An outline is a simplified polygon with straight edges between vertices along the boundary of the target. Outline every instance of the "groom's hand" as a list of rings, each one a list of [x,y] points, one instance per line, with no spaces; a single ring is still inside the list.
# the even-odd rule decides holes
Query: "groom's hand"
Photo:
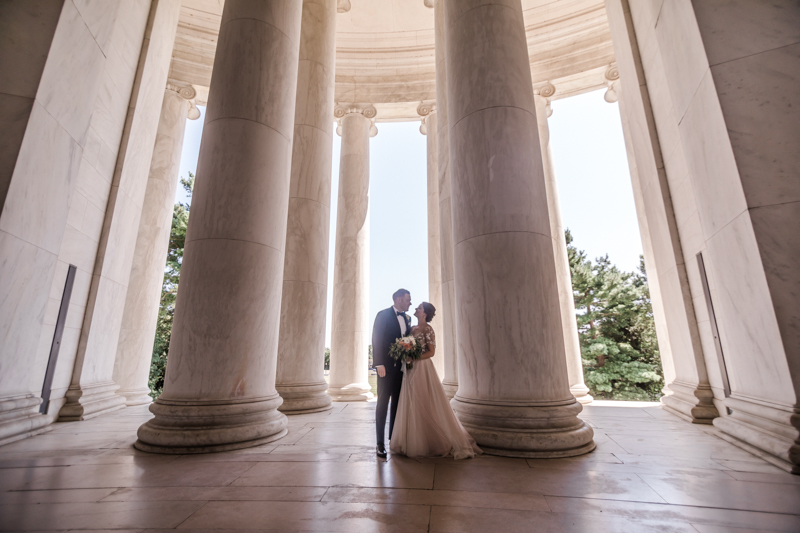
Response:
[[[376,369],[378,376],[382,378],[385,377],[386,373],[385,368],[383,365],[380,365],[376,367]]]

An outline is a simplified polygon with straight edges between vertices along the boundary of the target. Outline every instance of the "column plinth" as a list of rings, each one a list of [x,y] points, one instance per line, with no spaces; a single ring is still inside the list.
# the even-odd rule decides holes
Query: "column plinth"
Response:
[[[273,0],[258,2],[227,0],[223,10],[187,236],[163,393],[149,408],[156,416],[139,428],[137,449],[162,453],[207,453],[254,446],[280,438],[287,433],[288,418],[277,410],[282,401],[275,388],[280,310],[290,184],[290,174],[299,53],[302,0]]]
[[[372,121],[376,113],[373,106],[336,107],[335,116],[340,119],[338,131],[342,137],[337,215],[333,302],[333,308],[329,394],[334,401],[365,401],[373,397],[368,379],[368,353],[370,326],[368,315],[369,307],[369,138],[377,131]]]
[[[457,333],[459,354],[459,389],[451,404],[462,422],[486,453],[515,457],[564,457],[584,454],[595,448],[592,429],[577,416],[583,408],[570,393],[544,174],[521,3],[517,0],[498,5],[489,0],[478,0],[467,5],[459,0],[444,0],[452,198]],[[474,72],[484,73],[476,79]]]
[[[331,409],[331,398],[326,392],[328,386],[323,376],[327,294],[332,144],[332,120],[334,93],[336,0],[304,0],[303,9],[291,173],[290,193],[286,240],[276,387],[284,401],[279,410],[287,414],[309,413]]]

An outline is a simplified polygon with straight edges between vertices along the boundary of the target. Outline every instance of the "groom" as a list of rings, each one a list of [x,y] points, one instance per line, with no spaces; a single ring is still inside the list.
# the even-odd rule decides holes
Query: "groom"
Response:
[[[384,438],[388,405],[391,398],[391,410],[389,432],[389,440],[391,438],[399,400],[403,377],[400,364],[393,360],[389,354],[390,347],[397,339],[410,333],[411,328],[410,319],[406,313],[411,305],[410,291],[404,289],[400,289],[393,294],[394,305],[378,313],[375,320],[372,337],[373,357],[373,363],[378,374],[377,383],[378,396],[376,409],[377,457],[386,458],[386,450]]]

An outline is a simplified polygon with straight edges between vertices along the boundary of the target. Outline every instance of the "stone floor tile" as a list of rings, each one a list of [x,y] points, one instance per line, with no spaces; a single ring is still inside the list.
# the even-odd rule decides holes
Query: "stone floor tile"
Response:
[[[159,455],[151,454],[146,456],[122,455],[78,455],[43,457],[7,459],[0,458],[0,469],[11,468],[30,468],[95,464],[137,464],[143,467],[149,464],[155,465],[168,463],[176,460],[178,456]]]
[[[455,466],[481,466],[500,467],[519,468],[523,469],[527,467],[526,459],[520,458],[516,458],[493,456],[484,454],[471,459],[459,460],[455,460],[451,457],[425,458],[420,458],[412,459],[422,464],[443,464]]]
[[[371,463],[305,462],[283,463],[285,462],[259,463],[232,483],[236,486],[321,486],[325,487],[342,485],[364,487],[411,488],[433,489],[434,465],[423,465],[410,460],[403,461],[393,460],[392,461]]]
[[[754,456],[752,456],[755,460],[742,461],[738,460],[713,459],[713,461],[728,469],[736,471],[745,472],[771,473],[775,474],[788,472]]]
[[[309,445],[318,444],[340,446],[372,444],[375,440],[375,426],[370,427],[309,427],[305,435],[295,442],[300,445]]]
[[[222,486],[227,485],[258,463],[199,463],[186,467],[169,463],[142,468],[135,464],[89,465],[26,469],[4,469],[0,485],[0,490],[31,490],[110,487],[184,486]]]
[[[317,444],[296,444],[294,445],[279,445],[270,453],[275,455],[280,454],[291,454],[295,455],[300,454],[336,454],[373,453],[375,452],[375,445],[362,445],[340,446]]]
[[[609,417],[632,418],[643,418],[647,419],[651,417],[640,408],[623,407],[619,407],[603,405],[596,405],[592,404],[583,406],[583,410],[580,415],[581,418],[589,418],[597,416]]]
[[[760,527],[768,530],[786,532],[800,531],[800,516],[715,508],[661,504],[547,496],[546,500],[553,513],[583,514],[620,517],[630,519],[643,519],[687,522],[693,525],[704,524],[728,527]]]
[[[620,461],[616,463],[584,461],[585,462],[562,460],[528,460],[529,465],[533,468],[545,469],[568,470],[575,472],[601,472],[623,474],[640,474],[677,475],[696,476],[702,478],[714,477],[723,481],[733,479],[728,470],[691,468],[677,468],[653,464],[625,464]]]
[[[643,480],[668,503],[680,505],[690,505],[778,513],[800,514],[800,485],[763,483],[731,480],[721,483],[713,479],[701,479],[685,476],[664,476],[641,474],[638,476]]]
[[[561,513],[492,509],[463,508],[435,506],[431,509],[431,533],[482,533],[499,531],[503,533],[630,533],[697,533],[689,523],[647,520],[630,520],[623,518],[565,514]]]
[[[96,502],[115,492],[116,488],[101,488],[99,489],[79,489],[57,490],[15,491],[10,491],[0,492],[0,505],[19,505],[47,503],[90,502]]]
[[[435,490],[446,490],[486,492],[508,492],[532,494],[569,496],[651,502],[665,502],[661,497],[634,474],[619,474],[530,468],[526,470],[514,468],[501,468],[436,465]]]
[[[90,529],[175,528],[207,503],[205,502],[183,502],[167,501],[165,502],[112,502],[90,503],[66,503],[27,505],[7,505],[0,507],[0,515],[4,516],[0,524],[0,531],[16,531],[54,529]]]
[[[678,457],[667,455],[644,455],[622,454],[613,454],[625,464],[646,465],[650,465],[658,467],[682,469],[726,470],[730,469],[717,461],[707,458]]]
[[[400,533],[411,532],[428,532],[430,508],[422,505],[397,505],[329,502],[210,502],[180,525],[179,531],[195,528],[272,529],[291,531],[315,531],[359,533],[384,532]]]
[[[101,501],[142,501],[193,500],[202,501],[227,500],[238,501],[320,501],[326,492],[327,487],[248,487],[228,486],[226,487],[169,487],[147,488],[122,488],[104,497]]]
[[[791,474],[776,468],[777,472],[773,473],[749,472],[743,472],[732,470],[727,473],[735,479],[741,481],[746,481],[783,484],[800,484],[800,476]]]
[[[726,526],[716,526],[697,524],[692,524],[699,533],[763,533],[770,530],[760,529],[742,528]]]
[[[322,501],[333,501],[355,503],[376,503],[411,504],[437,506],[464,507],[508,509],[542,511],[550,511],[544,497],[536,494],[494,493],[409,489],[377,489],[338,487],[329,488]]]
[[[623,449],[623,453],[635,455],[667,455],[679,457],[710,458],[715,454],[720,455],[720,459],[732,459],[755,458],[751,455],[720,439],[709,439],[705,436],[697,438],[677,434],[668,439],[650,438],[640,435],[634,435],[609,432],[608,436]]]

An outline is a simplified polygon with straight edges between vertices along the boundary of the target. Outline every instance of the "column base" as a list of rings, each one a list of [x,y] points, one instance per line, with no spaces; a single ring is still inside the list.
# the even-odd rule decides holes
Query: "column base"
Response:
[[[144,388],[127,390],[121,389],[116,391],[116,394],[124,398],[126,406],[133,406],[150,404],[153,401],[150,395],[150,389],[146,387]]]
[[[374,396],[371,391],[371,387],[369,383],[355,383],[340,387],[329,387],[327,390],[327,394],[336,402],[347,402],[366,401],[372,399]]]
[[[727,414],[713,419],[713,426],[719,430],[715,435],[765,460],[776,466],[794,474],[800,474],[800,431],[791,422],[800,415],[800,409],[789,406],[768,405],[764,402],[736,397],[730,397],[721,402],[726,407],[721,410]]]
[[[661,398],[662,405],[665,410],[689,422],[697,424],[712,424],[713,419],[720,415],[713,402],[713,392],[709,386],[695,386],[673,380],[666,388],[672,393]]]
[[[39,407],[42,401],[40,397],[31,394],[8,398],[0,400],[0,446],[52,430],[53,416],[39,414]]]
[[[276,389],[284,401],[278,409],[286,415],[303,414],[325,411],[332,409],[332,398],[326,392],[328,385],[324,380],[318,383],[297,385],[276,385]]]
[[[578,456],[591,452],[596,446],[593,440],[593,430],[587,423],[577,417],[583,408],[574,398],[558,401],[534,403],[530,402],[494,402],[467,398],[458,395],[450,402],[462,424],[487,454],[511,457],[534,458],[554,458]]]
[[[449,381],[443,380],[442,383],[443,388],[448,399],[452,400],[458,392],[458,383],[453,381]]]
[[[134,447],[142,451],[165,454],[192,454],[222,452],[261,445],[281,438],[287,434],[288,418],[277,410],[282,400],[277,394],[271,397],[240,400],[217,401],[157,399],[148,409],[156,416],[141,426]]]
[[[71,386],[66,393],[67,403],[59,410],[58,422],[87,420],[125,407],[125,399],[115,393],[120,388],[116,383],[110,381],[101,383],[95,383],[87,385]]]
[[[593,397],[589,394],[590,390],[585,384],[581,384],[571,387],[570,386],[570,391],[579,403],[583,405],[587,405],[593,403]]]

